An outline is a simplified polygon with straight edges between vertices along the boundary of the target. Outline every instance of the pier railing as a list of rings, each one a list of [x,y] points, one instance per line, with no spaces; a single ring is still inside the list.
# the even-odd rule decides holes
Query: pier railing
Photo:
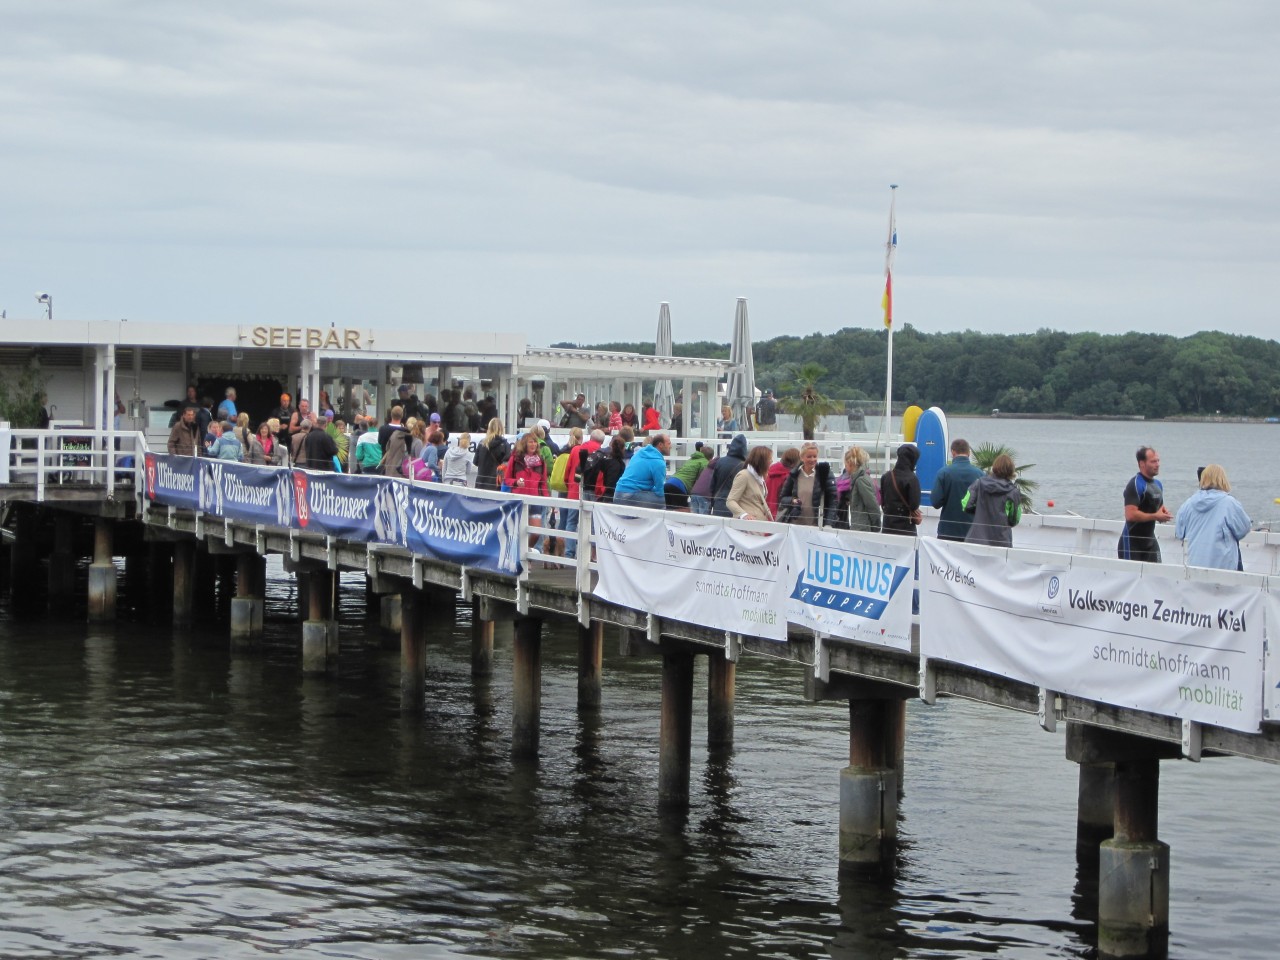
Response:
[[[1241,741],[1280,717],[1280,664],[1268,656],[1267,638],[1280,631],[1280,606],[1272,603],[1272,576],[1124,561],[1094,553],[1114,549],[1115,528],[1072,518],[1042,518],[1018,529],[1019,550],[875,534],[863,534],[455,487],[438,483],[235,464],[213,460],[147,454],[139,468],[138,507],[157,524],[174,526],[175,511],[193,511],[197,536],[219,522],[228,545],[237,539],[231,525],[243,525],[248,542],[262,545],[262,530],[277,530],[287,538],[279,548],[301,557],[303,541],[319,542],[331,563],[339,549],[348,549],[344,565],[361,564],[365,543],[372,570],[389,552],[406,555],[417,578],[417,557],[461,569],[463,584],[489,574],[515,579],[516,610],[527,613],[532,579],[547,587],[547,567],[571,574],[550,580],[576,596],[578,620],[588,624],[596,601],[633,609],[653,634],[674,623],[690,624],[729,647],[750,639],[757,649],[803,640],[816,678],[824,679],[837,654],[847,663],[850,646],[863,648],[894,683],[916,685],[926,701],[952,681],[955,667],[1039,690],[1041,722],[1048,726],[1082,700],[1171,719],[1189,756],[1199,756],[1200,726],[1222,728],[1232,736],[1208,741],[1251,755]],[[578,512],[578,530],[531,523],[539,509],[549,521],[551,510]],[[573,558],[538,544],[573,544]]]
[[[34,500],[43,501],[57,495],[101,491],[105,499],[116,499],[118,487],[127,487],[131,497],[138,462],[146,450],[145,437],[139,432],[126,432],[75,427],[55,430],[19,429],[4,432],[8,437],[0,437],[0,449],[6,448],[3,440],[7,439],[8,455],[0,466],[0,483],[13,487],[33,488]]]

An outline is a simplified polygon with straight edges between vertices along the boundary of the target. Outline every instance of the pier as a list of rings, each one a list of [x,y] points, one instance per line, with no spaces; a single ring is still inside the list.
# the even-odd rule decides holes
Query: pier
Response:
[[[1159,761],[1233,755],[1271,762],[1280,761],[1280,737],[1271,716],[1272,667],[1262,660],[1268,598],[1280,548],[1268,533],[1247,544],[1245,575],[1112,560],[1117,524],[1063,517],[1026,519],[1018,550],[941,546],[927,538],[866,537],[864,554],[899,569],[919,552],[921,613],[910,614],[911,576],[884,601],[889,642],[856,640],[792,621],[758,630],[727,629],[707,603],[702,618],[679,613],[678,604],[697,589],[691,560],[674,594],[627,599],[609,579],[617,564],[667,561],[640,548],[664,523],[678,523],[712,560],[725,541],[744,552],[790,532],[776,525],[583,505],[578,533],[531,529],[579,542],[575,559],[530,551],[529,505],[569,505],[394,479],[327,475],[155,455],[138,435],[84,432],[92,442],[72,460],[52,432],[17,431],[8,484],[1,485],[14,601],[31,590],[46,555],[49,598],[66,597],[75,558],[89,556],[89,617],[113,618],[118,557],[124,556],[124,577],[139,577],[182,625],[216,577],[232,587],[227,642],[250,656],[261,630],[266,556],[277,554],[298,585],[299,669],[321,677],[336,666],[335,574],[346,570],[363,574],[370,603],[378,600],[381,627],[400,642],[402,711],[424,710],[425,615],[462,602],[474,615],[472,674],[492,671],[496,625],[511,636],[513,653],[512,756],[535,759],[539,751],[543,625],[551,619],[577,623],[577,708],[592,712],[609,694],[603,651],[613,641],[622,655],[660,658],[660,743],[654,803],[678,809],[689,804],[692,715],[705,708],[709,743],[722,748],[733,743],[734,667],[746,655],[796,663],[798,697],[849,703],[849,763],[832,771],[831,796],[839,811],[838,855],[850,871],[889,870],[896,837],[897,798],[909,785],[905,702],[951,695],[1019,712],[1048,731],[1066,726],[1066,757],[1079,765],[1078,839],[1081,861],[1098,863],[1099,946],[1107,956],[1162,956],[1167,945],[1170,850],[1159,840]],[[1062,664],[1017,662],[1065,612],[1221,632],[1236,637],[1242,662],[1197,654],[1204,670],[1185,684],[1191,706],[1163,712],[1134,706],[1124,683],[1084,696]],[[990,630],[990,648],[972,649],[961,592],[1016,578],[1047,570],[1041,616],[1020,635]],[[1236,673],[1249,702],[1224,705],[1223,672],[1257,655],[1257,683]],[[1098,629],[1098,664],[1135,657],[1135,641]],[[1141,611],[1128,591],[1144,580],[1176,585]],[[1203,627],[1195,592],[1208,588],[1226,597]],[[706,695],[694,696],[694,657],[708,658]],[[1215,709],[1241,714],[1233,724],[1207,722]],[[1083,583],[1054,591],[1049,576]],[[1171,667],[1190,677],[1192,657]]]

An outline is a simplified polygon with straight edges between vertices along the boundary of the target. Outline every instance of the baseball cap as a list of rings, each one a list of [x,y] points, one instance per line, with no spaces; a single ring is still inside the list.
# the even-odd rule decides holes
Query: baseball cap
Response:
[[[403,383],[399,385],[398,390],[401,393],[407,393],[411,391],[411,387],[408,383]]]
[[[542,428],[544,431],[549,431],[550,427],[550,423],[545,419],[540,419],[538,422],[538,426]]]

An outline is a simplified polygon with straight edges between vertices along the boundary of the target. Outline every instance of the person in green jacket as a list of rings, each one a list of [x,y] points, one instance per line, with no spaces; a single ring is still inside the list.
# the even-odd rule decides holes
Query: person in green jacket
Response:
[[[698,477],[707,466],[709,462],[703,450],[703,441],[698,441],[692,454],[666,482],[665,496],[668,509],[681,510],[688,510],[690,505],[689,496]]]

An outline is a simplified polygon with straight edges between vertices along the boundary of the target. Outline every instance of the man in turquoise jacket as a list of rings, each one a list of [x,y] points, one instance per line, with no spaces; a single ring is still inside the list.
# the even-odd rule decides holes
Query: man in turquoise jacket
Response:
[[[663,432],[652,435],[649,444],[635,451],[615,487],[614,504],[665,509],[666,457],[670,452],[672,444],[670,437]]]

